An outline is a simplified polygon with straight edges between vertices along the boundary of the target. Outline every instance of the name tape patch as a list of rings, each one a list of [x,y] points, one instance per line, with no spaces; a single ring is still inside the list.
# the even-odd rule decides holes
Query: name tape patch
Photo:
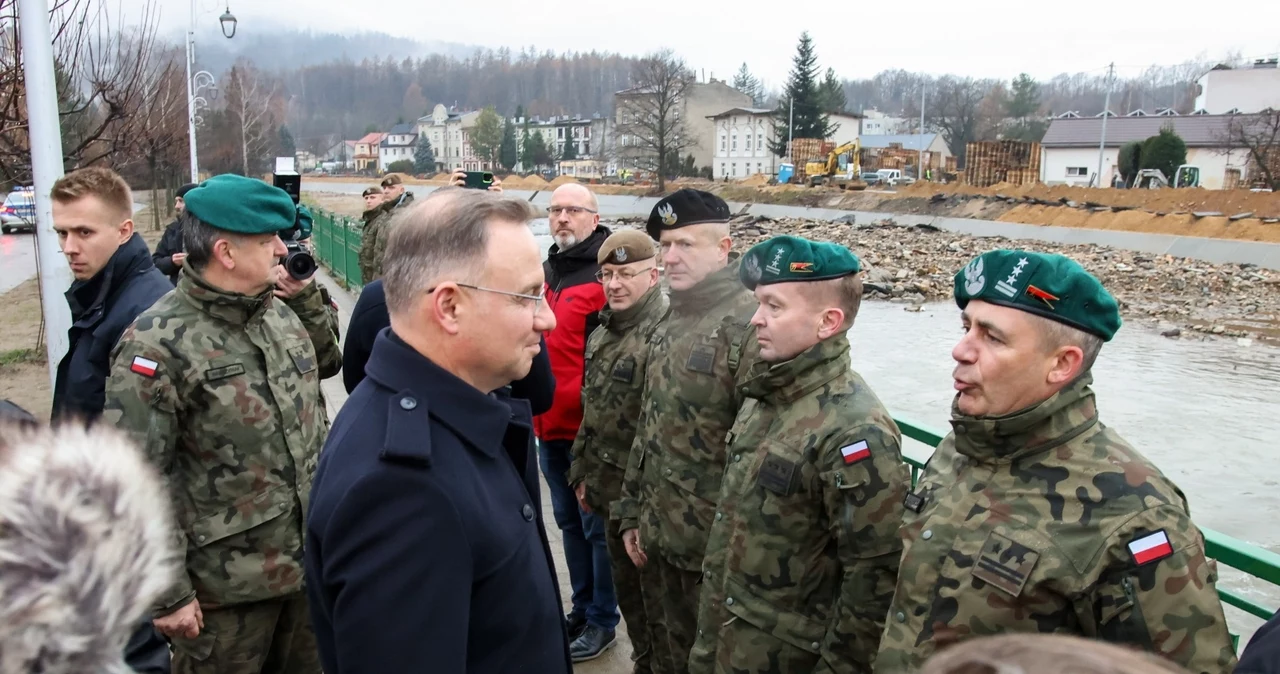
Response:
[[[871,453],[867,441],[863,440],[859,441],[841,448],[843,459],[846,465],[855,463],[870,457]]]
[[[135,356],[129,369],[133,372],[148,377],[154,378],[158,369],[158,362],[138,356]]]
[[[1135,539],[1128,543],[1128,548],[1135,563],[1140,566],[1161,560],[1172,555],[1173,549],[1163,529]]]

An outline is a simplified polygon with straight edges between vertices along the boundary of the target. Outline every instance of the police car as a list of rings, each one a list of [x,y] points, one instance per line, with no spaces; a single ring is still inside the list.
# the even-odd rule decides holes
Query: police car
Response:
[[[6,196],[0,211],[0,229],[5,235],[17,230],[34,231],[36,222],[33,189],[32,187],[15,186],[11,192]]]

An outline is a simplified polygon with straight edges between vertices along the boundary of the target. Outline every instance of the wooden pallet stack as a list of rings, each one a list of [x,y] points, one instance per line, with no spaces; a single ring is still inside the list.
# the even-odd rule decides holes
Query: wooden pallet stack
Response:
[[[826,155],[821,151],[825,141],[820,139],[806,138],[796,138],[792,140],[791,162],[794,167],[793,179],[797,182],[804,183],[807,177],[805,168],[807,162],[819,159],[825,160]]]
[[[1014,141],[969,142],[966,146],[966,163],[963,181],[967,184],[977,187],[988,187],[1002,182],[1017,185],[1039,182],[1041,153],[1039,143]]]
[[[945,157],[945,172],[954,174],[958,172],[958,158],[953,155]]]

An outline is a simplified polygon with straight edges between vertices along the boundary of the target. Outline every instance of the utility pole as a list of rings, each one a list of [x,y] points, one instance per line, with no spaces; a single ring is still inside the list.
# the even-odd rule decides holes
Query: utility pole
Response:
[[[1102,124],[1097,174],[1097,187],[1102,187],[1102,170],[1103,166],[1106,136],[1106,129],[1109,116],[1109,102],[1114,79],[1114,61],[1109,65],[1107,81],[1107,87],[1102,118]]]
[[[792,161],[793,152],[792,148],[794,128],[794,96],[791,96],[789,100],[789,134],[787,147],[788,161]]]
[[[922,81],[921,104],[920,131],[920,137],[918,141],[920,143],[918,165],[916,180],[924,180],[924,166],[923,162],[924,142],[924,137],[925,131],[924,127],[925,107],[926,87]]]
[[[67,333],[71,324],[70,308],[62,297],[71,284],[72,277],[53,228],[51,190],[53,183],[63,175],[63,154],[48,6],[46,0],[19,0],[19,18],[29,125],[29,138],[34,186],[38,271],[45,328],[46,354],[51,386],[55,383],[58,365],[67,348]]]

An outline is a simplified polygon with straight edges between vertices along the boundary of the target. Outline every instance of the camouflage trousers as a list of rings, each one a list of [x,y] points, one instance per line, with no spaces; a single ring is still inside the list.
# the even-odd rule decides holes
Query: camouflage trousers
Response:
[[[196,639],[174,639],[173,674],[321,674],[316,638],[311,625],[306,596],[299,594],[280,599],[232,607],[203,610],[204,628]]]
[[[624,542],[616,521],[610,519],[609,506],[620,498],[623,470],[612,466],[604,465],[594,477],[587,480],[589,505],[602,514],[607,521],[605,534],[618,606],[625,621],[633,652],[634,674],[675,674],[666,648],[655,648],[653,632],[663,629],[661,624],[662,614],[661,596],[655,590],[657,582],[652,564],[637,569],[626,552]]]
[[[801,642],[794,638],[780,639],[774,632],[737,616],[731,616],[726,620],[721,620],[725,613],[702,607],[696,642],[691,651],[689,662],[689,674],[788,674],[792,672],[809,672],[829,671],[828,667],[822,665],[818,642]]]
[[[696,637],[697,608],[699,601],[701,573],[694,571],[687,571],[671,564],[659,553],[650,552],[647,566],[653,566],[663,609],[665,634],[654,634],[655,642],[664,638],[675,674],[687,674],[689,657]]]

